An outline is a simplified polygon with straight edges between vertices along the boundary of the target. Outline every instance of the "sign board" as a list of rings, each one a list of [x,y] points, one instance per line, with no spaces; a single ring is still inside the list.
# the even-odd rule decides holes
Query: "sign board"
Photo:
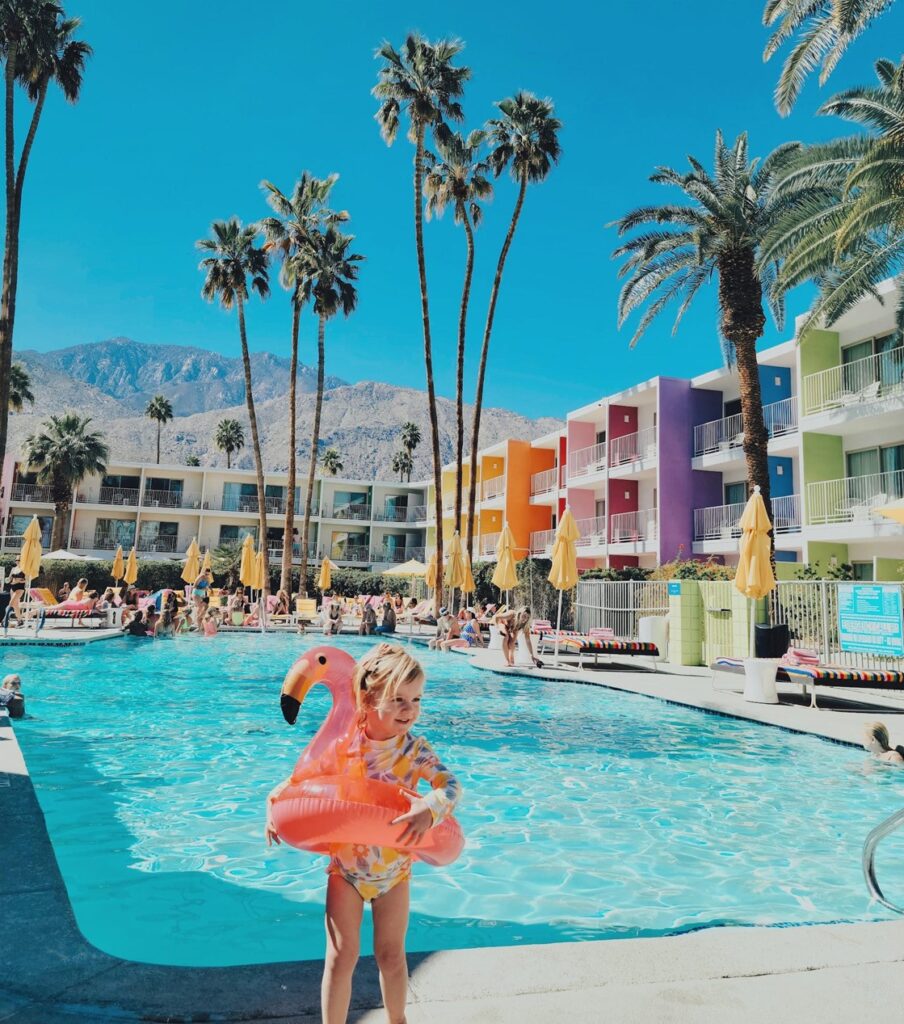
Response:
[[[668,596],[680,596],[681,591],[679,582],[670,581],[668,584]]]
[[[904,657],[904,622],[902,618],[902,587],[896,584],[840,584],[838,590],[838,623],[841,651],[871,653],[892,657]]]

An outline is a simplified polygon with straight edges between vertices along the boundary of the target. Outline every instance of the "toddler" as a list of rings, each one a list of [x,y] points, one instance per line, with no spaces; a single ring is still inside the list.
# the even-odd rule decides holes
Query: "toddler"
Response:
[[[25,703],[24,696],[21,692],[21,680],[19,674],[12,674],[5,676],[0,685],[0,708],[5,708],[11,718],[20,718],[24,716]]]

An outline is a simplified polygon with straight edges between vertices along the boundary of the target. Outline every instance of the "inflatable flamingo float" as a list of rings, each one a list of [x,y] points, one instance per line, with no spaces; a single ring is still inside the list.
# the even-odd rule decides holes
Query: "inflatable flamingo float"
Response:
[[[291,846],[316,852],[328,852],[331,844],[357,843],[390,847],[433,865],[445,865],[457,859],[463,847],[463,834],[452,816],[437,824],[415,843],[404,844],[399,839],[404,826],[391,824],[392,820],[411,809],[403,787],[364,776],[361,762],[345,754],[358,721],[352,683],[355,661],[349,654],[336,648],[321,646],[311,649],[290,668],[283,683],[281,698],[282,713],[288,724],[295,724],[304,699],[314,685],[324,684],[332,696],[332,707],[320,728],[300,756],[288,784],[273,801],[272,820],[280,838]]]

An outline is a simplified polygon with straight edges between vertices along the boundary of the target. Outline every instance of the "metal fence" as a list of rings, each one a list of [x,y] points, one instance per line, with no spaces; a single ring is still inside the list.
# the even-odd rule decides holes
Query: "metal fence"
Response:
[[[583,632],[593,628],[612,628],[617,638],[635,639],[638,634],[638,621],[641,617],[666,615],[669,610],[667,581],[624,581],[586,580],[578,583],[575,601],[575,628]]]

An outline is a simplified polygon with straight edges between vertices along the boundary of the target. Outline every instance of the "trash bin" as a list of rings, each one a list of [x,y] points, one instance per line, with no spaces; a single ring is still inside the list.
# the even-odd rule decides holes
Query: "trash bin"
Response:
[[[789,646],[789,629],[787,624],[768,625],[764,624],[756,624],[755,629],[754,644],[755,648],[754,653],[756,658],[780,659],[787,651]]]
[[[645,616],[638,619],[638,639],[642,642],[651,642],[655,644],[659,652],[657,661],[665,661],[668,657],[668,616]]]

